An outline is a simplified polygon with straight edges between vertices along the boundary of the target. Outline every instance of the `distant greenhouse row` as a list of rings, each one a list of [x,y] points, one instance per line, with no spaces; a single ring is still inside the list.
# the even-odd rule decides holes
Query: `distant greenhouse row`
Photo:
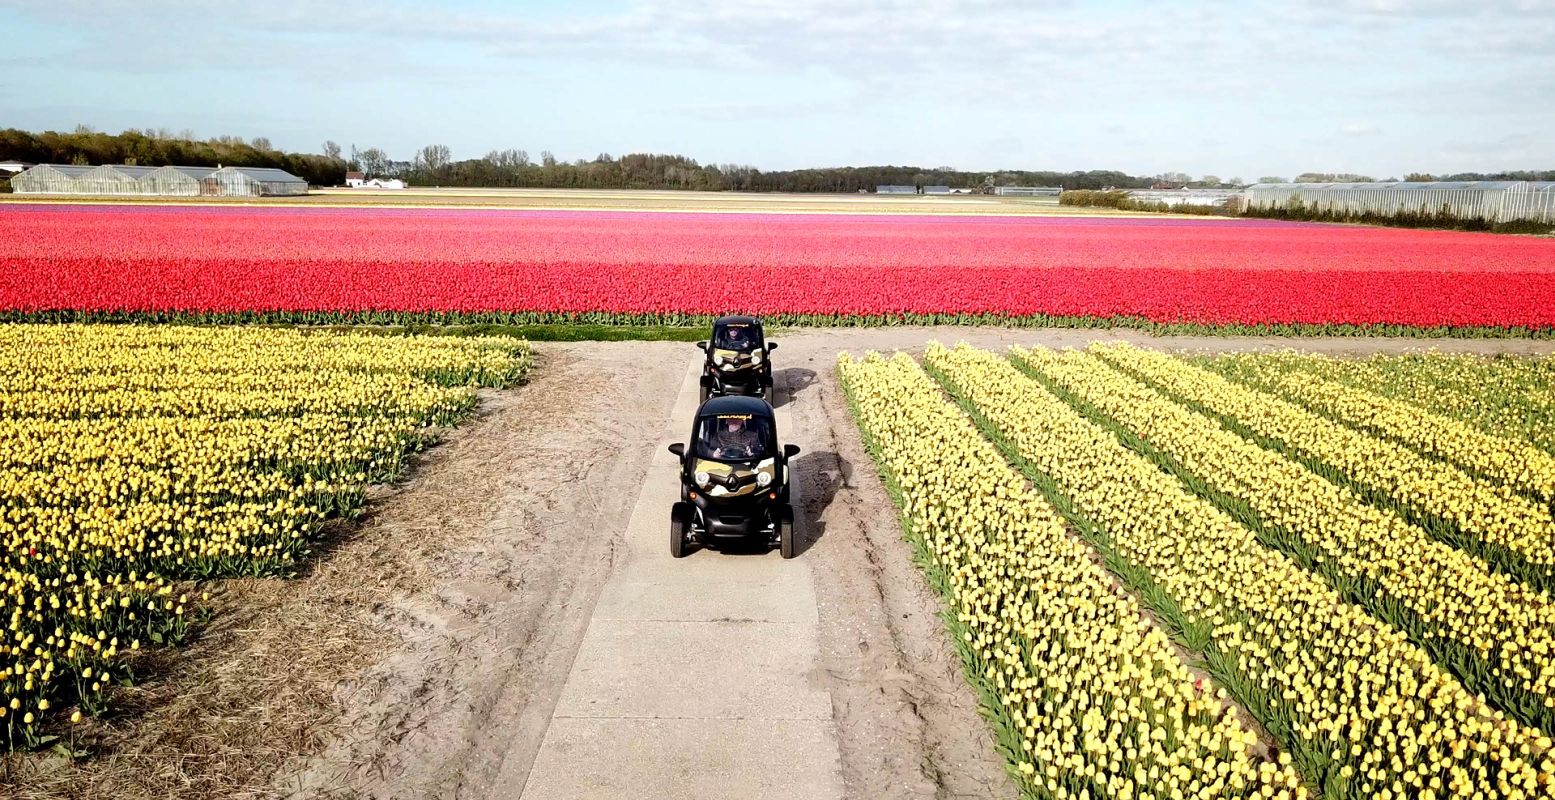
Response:
[[[207,196],[230,197],[287,196],[307,194],[308,185],[305,180],[280,169],[251,167],[218,167],[102,165],[96,166],[39,164],[11,178],[12,191],[22,194],[137,196]]]
[[[1372,219],[1405,217],[1478,220],[1490,223],[1528,222],[1555,223],[1555,183],[1514,181],[1463,181],[1453,182],[1295,183],[1253,185],[1244,190],[1247,213],[1263,216],[1291,213],[1339,219]]]

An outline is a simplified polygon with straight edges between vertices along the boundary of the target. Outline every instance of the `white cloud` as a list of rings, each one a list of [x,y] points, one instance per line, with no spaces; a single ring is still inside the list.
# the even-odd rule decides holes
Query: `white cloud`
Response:
[[[540,13],[491,3],[472,10],[431,10],[397,2],[318,3],[301,0],[147,0],[134,4],[73,0],[0,0],[0,7],[70,33],[62,52],[0,57],[0,67],[47,81],[57,71],[135,72],[174,81],[199,69],[277,77],[277,83],[369,83],[454,92],[508,84],[524,69],[551,76],[600,75],[662,98],[660,141],[675,142],[690,118],[702,123],[747,120],[754,142],[780,121],[789,140],[768,148],[834,153],[884,140],[867,117],[899,119],[904,113],[966,120],[965,130],[921,134],[910,153],[933,149],[929,143],[965,141],[966,150],[930,160],[980,159],[997,166],[1003,147],[1013,156],[1040,150],[1045,156],[1228,174],[1302,170],[1311,164],[1260,164],[1257,154],[1343,135],[1354,148],[1398,149],[1398,130],[1421,145],[1392,157],[1424,160],[1450,151],[1441,142],[1475,139],[1471,131],[1551,122],[1546,86],[1555,66],[1555,0],[1317,0],[1310,2],[1181,3],[1159,0],[1096,4],[1065,0],[859,0],[850,4],[815,0],[629,0],[607,12],[571,5]],[[811,119],[875,140],[794,142]],[[137,32],[151,29],[175,31],[147,49]],[[636,83],[650,71],[661,86]],[[1388,164],[1371,171],[1415,168]]]
[[[1358,137],[1375,135],[1381,132],[1380,128],[1377,125],[1369,123],[1356,123],[1355,122],[1342,124],[1338,129],[1339,133],[1345,136],[1354,137]]]

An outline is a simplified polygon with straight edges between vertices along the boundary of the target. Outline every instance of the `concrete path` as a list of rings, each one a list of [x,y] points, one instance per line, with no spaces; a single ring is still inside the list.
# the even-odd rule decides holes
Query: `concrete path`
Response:
[[[820,684],[818,610],[811,570],[803,556],[784,562],[776,551],[761,556],[701,550],[677,561],[668,554],[668,519],[678,491],[677,463],[664,447],[687,438],[697,403],[698,362],[689,368],[625,533],[625,551],[602,592],[534,763],[527,776],[504,776],[497,786],[522,787],[522,800],[568,800],[572,798],[841,798],[844,792],[831,696]],[[789,427],[790,415],[780,386],[776,413],[780,439],[803,442]]]

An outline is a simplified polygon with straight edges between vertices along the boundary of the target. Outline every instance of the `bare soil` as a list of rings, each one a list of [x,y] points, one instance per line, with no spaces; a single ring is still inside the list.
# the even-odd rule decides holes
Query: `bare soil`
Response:
[[[50,752],[5,757],[0,797],[497,797],[519,788],[494,785],[506,759],[534,757],[650,463],[694,349],[680,342],[537,344],[540,362],[529,386],[484,394],[477,416],[419,459],[405,482],[382,490],[363,520],[335,529],[308,572],[293,580],[228,580],[216,591],[214,622],[189,648],[152,655],[145,667],[153,679],[120,695],[114,716],[82,726],[80,744],[92,753],[78,762]],[[810,536],[800,547],[812,565],[821,615],[822,677],[832,695],[846,788],[853,798],[936,798],[1014,795],[938,617],[940,605],[911,562],[894,510],[859,439],[832,369],[839,350],[920,350],[926,341],[1072,346],[1117,338],[1166,349],[1230,351],[1292,348],[1335,353],[1421,351],[1551,353],[1552,341],[1159,337],[1128,331],[902,327],[789,331],[774,358],[794,423],[784,437],[805,447],[795,466]]]

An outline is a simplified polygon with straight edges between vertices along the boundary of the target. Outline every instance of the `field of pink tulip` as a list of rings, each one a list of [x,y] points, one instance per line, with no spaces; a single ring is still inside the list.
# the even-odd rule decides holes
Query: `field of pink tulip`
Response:
[[[1055,325],[1126,324],[1225,331],[1546,333],[1555,325],[1555,241],[1541,238],[1230,219],[863,216],[796,214],[715,214],[431,209],[76,206],[16,204],[0,207],[0,309],[8,319],[106,319],[340,322],[555,322],[688,324],[722,312],[757,312],[780,324],[828,325],[917,323]]]

